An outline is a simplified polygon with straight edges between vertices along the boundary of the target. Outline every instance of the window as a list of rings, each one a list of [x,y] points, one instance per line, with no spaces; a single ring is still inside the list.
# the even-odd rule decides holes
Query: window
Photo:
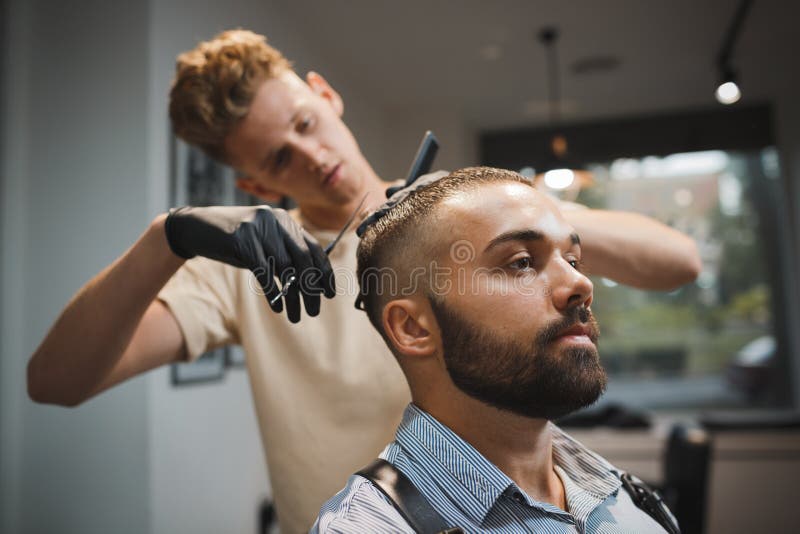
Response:
[[[663,409],[750,408],[785,406],[791,402],[791,369],[787,338],[792,321],[788,314],[788,280],[795,275],[787,252],[788,220],[776,150],[769,105],[755,105],[726,109],[693,110],[547,128],[521,128],[481,133],[481,164],[533,173],[547,163],[554,135],[569,139],[569,162],[592,171],[593,182],[576,180],[582,187],[566,191],[577,196],[576,201],[591,207],[626,210],[647,214],[696,238],[705,267],[697,281],[671,293],[642,291],[615,284],[613,280],[595,278],[595,310],[601,329],[600,354],[609,372],[609,390],[599,403],[620,403],[637,408]]]
[[[707,151],[637,159],[619,159],[607,164],[590,165],[595,184],[580,191],[576,201],[589,207],[641,212],[691,235],[698,244],[704,267],[696,282],[669,293],[641,291],[622,286],[609,279],[593,277],[595,292],[593,308],[601,326],[600,353],[610,377],[609,388],[602,402],[618,402],[651,408],[743,407],[773,403],[776,351],[773,295],[776,289],[767,248],[773,244],[763,231],[774,226],[775,211],[766,200],[765,190],[773,188],[778,172],[775,150],[751,152]]]

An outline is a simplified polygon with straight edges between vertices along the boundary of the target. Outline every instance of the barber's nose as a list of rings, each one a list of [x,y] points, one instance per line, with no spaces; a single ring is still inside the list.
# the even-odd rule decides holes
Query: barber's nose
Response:
[[[304,138],[296,142],[296,149],[303,157],[309,170],[314,171],[319,171],[327,162],[327,152],[321,144],[312,139]]]
[[[593,298],[593,284],[586,276],[577,270],[565,260],[558,262],[559,275],[554,281],[552,292],[554,306],[560,311],[564,311],[577,306],[590,306]]]

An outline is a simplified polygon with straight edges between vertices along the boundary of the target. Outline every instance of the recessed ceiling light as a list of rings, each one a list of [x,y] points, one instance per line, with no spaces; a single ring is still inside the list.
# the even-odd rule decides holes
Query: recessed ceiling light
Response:
[[[502,57],[503,51],[502,47],[498,44],[486,44],[480,48],[479,53],[482,59],[489,61],[495,61]]]
[[[524,102],[523,103],[523,114],[528,117],[532,118],[548,116],[550,110],[550,103],[545,100],[529,100]],[[560,102],[560,110],[563,115],[569,115],[573,114],[579,109],[576,100],[566,99],[562,99]]]
[[[622,62],[618,57],[610,55],[597,55],[581,58],[573,62],[570,67],[572,72],[579,75],[606,73],[618,69]]]

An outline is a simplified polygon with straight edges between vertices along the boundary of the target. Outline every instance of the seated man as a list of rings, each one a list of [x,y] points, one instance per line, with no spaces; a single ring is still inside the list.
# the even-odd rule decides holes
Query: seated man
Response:
[[[597,351],[598,326],[590,310],[594,286],[581,271],[581,240],[552,202],[516,173],[489,168],[467,168],[418,187],[367,227],[358,248],[358,272],[364,309],[396,357],[413,394],[393,442],[380,455],[407,477],[448,526],[471,532],[664,532],[657,522],[635,505],[622,485],[619,471],[549,422],[597,401],[607,382]],[[324,505],[312,531],[322,532],[413,532],[411,526],[377,487],[362,476],[353,475],[345,488]]]

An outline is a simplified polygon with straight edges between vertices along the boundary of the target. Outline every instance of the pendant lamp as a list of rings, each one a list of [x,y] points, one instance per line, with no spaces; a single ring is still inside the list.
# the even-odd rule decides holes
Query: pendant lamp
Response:
[[[558,29],[554,27],[546,27],[540,30],[538,37],[545,49],[548,67],[548,93],[550,117],[550,121],[554,134],[550,137],[549,144],[545,149],[547,155],[537,173],[534,180],[537,187],[554,194],[562,199],[571,201],[575,199],[582,188],[587,187],[593,184],[593,178],[592,173],[572,163],[569,154],[569,146],[567,137],[560,130],[560,81],[556,45],[559,35]]]

